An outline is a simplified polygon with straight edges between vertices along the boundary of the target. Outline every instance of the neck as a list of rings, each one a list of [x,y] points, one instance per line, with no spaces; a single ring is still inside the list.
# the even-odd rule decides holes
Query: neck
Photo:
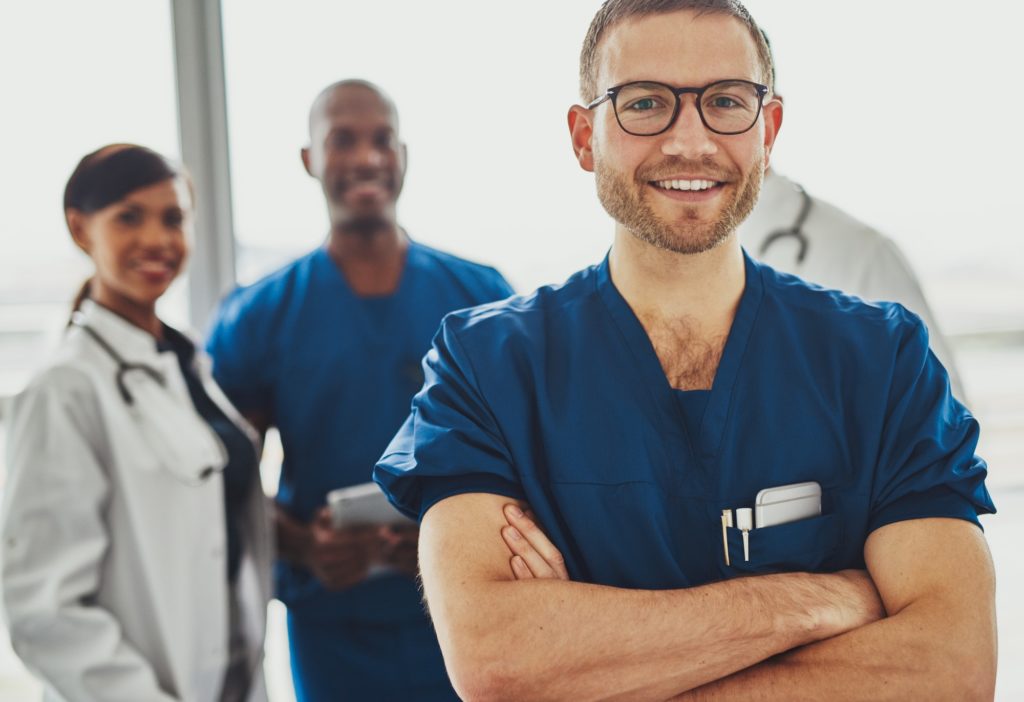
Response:
[[[92,284],[90,298],[96,303],[116,314],[135,326],[150,334],[159,341],[163,339],[163,325],[156,315],[155,302],[150,304],[142,303],[131,299],[117,292],[96,278]]]
[[[394,222],[370,229],[362,229],[340,225],[332,228],[327,247],[330,254],[337,263],[350,260],[359,260],[370,263],[374,262],[379,263],[402,258],[408,246],[408,239],[403,230]]]
[[[384,296],[392,294],[398,289],[409,246],[409,238],[396,224],[367,231],[356,231],[338,228],[332,230],[327,246],[328,253],[354,292],[361,296]]]
[[[742,251],[735,233],[715,248],[699,254],[681,254],[658,248],[638,239],[620,225],[617,229],[614,244],[610,254],[610,272],[616,287],[638,316],[668,321],[690,319],[702,326],[730,326],[745,285],[745,272]]]

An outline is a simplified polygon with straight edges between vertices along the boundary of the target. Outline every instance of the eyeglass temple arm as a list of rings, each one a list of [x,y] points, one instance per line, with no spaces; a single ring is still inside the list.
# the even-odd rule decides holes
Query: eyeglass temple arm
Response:
[[[614,89],[609,89],[606,93],[587,104],[585,108],[589,110],[594,108],[603,102],[608,100],[612,97],[614,93]]]

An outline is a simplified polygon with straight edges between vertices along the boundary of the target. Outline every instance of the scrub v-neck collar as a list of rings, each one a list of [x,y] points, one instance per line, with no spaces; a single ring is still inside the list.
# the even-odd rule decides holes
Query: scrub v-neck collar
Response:
[[[387,295],[363,296],[356,293],[352,288],[344,273],[331,256],[325,243],[317,249],[316,254],[320,262],[320,268],[329,268],[330,276],[346,295],[354,300],[363,301],[371,301],[371,304],[398,299],[409,286],[408,281],[411,272],[415,266],[415,259],[420,253],[418,244],[406,235],[408,239],[408,246],[405,253],[405,259],[399,279],[394,291]]]
[[[606,308],[622,335],[636,362],[635,367],[665,422],[666,429],[682,436],[687,440],[694,455],[702,461],[713,461],[717,455],[725,431],[726,421],[730,410],[734,388],[764,292],[761,270],[743,250],[745,273],[745,285],[713,382],[696,438],[689,436],[682,411],[646,331],[611,279],[608,255],[598,267],[596,278],[597,290]]]
[[[421,247],[410,238],[405,261],[398,284],[392,294],[381,296],[363,296],[356,294],[340,269],[327,251],[326,244],[318,248],[314,257],[316,275],[325,281],[326,289],[334,291],[345,304],[331,306],[339,311],[351,327],[360,330],[364,344],[376,347],[392,346],[408,324],[402,301],[416,286],[414,279],[420,266]]]

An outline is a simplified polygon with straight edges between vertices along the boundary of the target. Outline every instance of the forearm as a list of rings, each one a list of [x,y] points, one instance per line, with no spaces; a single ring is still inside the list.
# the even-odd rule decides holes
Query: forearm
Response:
[[[753,700],[835,699],[864,700],[910,699],[991,700],[994,693],[997,650],[994,571],[983,536],[974,525],[954,519],[924,519],[891,524],[872,533],[865,547],[866,560],[891,616],[829,640],[799,649],[700,689],[679,699],[692,700],[746,699]]]
[[[840,576],[791,574],[739,579],[686,590],[662,591],[626,590],[564,581],[494,582],[479,585],[472,592],[453,590],[438,592],[425,580],[428,599],[451,673],[461,694],[470,698],[547,699],[664,699],[753,665],[773,655],[845,630],[843,618],[836,615],[849,588]]]
[[[964,626],[960,626],[943,611],[925,605],[909,607],[897,615],[836,637],[794,650],[678,697],[679,702],[745,699],[750,702],[773,700],[859,700],[872,701],[918,699],[941,700],[992,700],[995,673],[995,646],[976,649],[964,646]]]

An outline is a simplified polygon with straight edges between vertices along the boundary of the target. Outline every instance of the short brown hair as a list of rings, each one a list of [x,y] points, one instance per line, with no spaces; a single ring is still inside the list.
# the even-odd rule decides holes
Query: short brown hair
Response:
[[[755,43],[764,78],[770,90],[774,89],[774,66],[771,52],[763,33],[748,11],[739,0],[606,0],[593,19],[584,41],[580,57],[580,97],[585,103],[597,98],[599,89],[596,84],[597,58],[599,44],[604,35],[611,27],[628,18],[668,13],[685,10],[695,11],[698,15],[709,14],[725,14],[739,19],[748,29]]]

